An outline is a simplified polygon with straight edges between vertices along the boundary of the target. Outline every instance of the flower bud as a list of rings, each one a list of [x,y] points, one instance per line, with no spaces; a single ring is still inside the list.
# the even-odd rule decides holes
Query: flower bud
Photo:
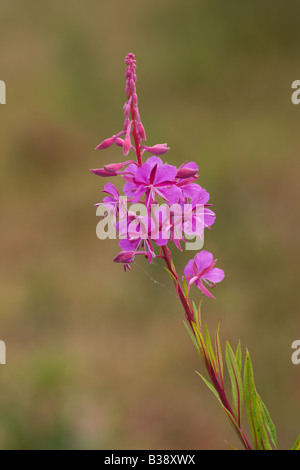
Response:
[[[117,255],[116,256],[113,261],[117,263],[122,263],[126,264],[130,263],[134,261],[135,255],[133,251],[129,251],[129,252],[122,251]]]
[[[100,143],[95,149],[96,150],[102,150],[108,148],[113,145],[115,140],[115,136],[113,136],[109,138]]]
[[[142,145],[141,148],[153,154],[154,155],[159,156],[164,154],[171,148],[167,147],[167,144],[165,143],[163,144],[159,144],[152,146],[151,147]]]
[[[123,148],[123,155],[126,156],[128,155],[131,145],[131,141],[130,136],[129,134],[125,136]]]
[[[112,163],[104,166],[104,170],[109,172],[113,172],[113,173],[120,170],[125,166],[126,162],[122,162],[118,163]]]
[[[130,89],[130,90],[133,94],[135,91],[135,83],[133,79],[134,78],[131,78],[129,83]]]
[[[125,90],[125,94],[128,100],[130,97],[130,93],[131,95],[129,80],[127,80]]]
[[[106,169],[102,168],[98,169],[91,169],[90,171],[95,174],[99,176],[106,177],[116,176],[118,174],[114,171],[107,171]]]
[[[124,126],[123,129],[126,133],[128,128],[128,127],[130,123],[129,117],[127,115],[124,122]]]
[[[198,170],[199,169],[194,169],[185,167],[178,169],[176,177],[181,179],[185,178],[189,178],[194,176],[197,174]]]
[[[127,102],[126,103],[124,107],[124,115],[125,117],[129,117],[130,111],[130,100]]]
[[[138,132],[141,139],[142,140],[146,140],[146,136],[144,127],[142,123],[140,121],[138,124]]]
[[[117,146],[122,147],[123,147],[124,143],[124,139],[120,138],[116,138],[115,143]]]

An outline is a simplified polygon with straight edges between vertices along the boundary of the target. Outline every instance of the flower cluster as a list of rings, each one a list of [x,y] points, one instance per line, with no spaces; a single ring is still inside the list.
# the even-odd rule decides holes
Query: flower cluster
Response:
[[[134,159],[105,165],[101,168],[90,170],[96,175],[109,178],[119,175],[124,181],[123,192],[127,199],[133,206],[139,204],[139,214],[131,209],[127,209],[121,220],[115,224],[120,238],[119,245],[122,251],[115,257],[114,262],[124,263],[124,269],[130,269],[130,265],[137,255],[144,255],[150,263],[154,257],[163,257],[160,250],[168,245],[173,244],[182,251],[181,243],[186,241],[186,237],[195,235],[203,239],[204,229],[211,227],[215,220],[215,214],[210,208],[208,192],[197,183],[199,169],[195,162],[185,162],[178,168],[162,161],[160,157],[168,152],[169,148],[166,143],[150,146],[142,145],[142,141],[146,140],[145,130],[140,118],[136,88],[136,64],[135,57],[131,52],[126,58],[126,80],[124,114],[125,118],[123,130],[97,145],[96,150],[105,149],[115,144],[123,149],[123,156],[127,157],[131,149],[136,154]],[[223,271],[214,267],[215,262],[210,253],[203,251],[196,255],[195,260],[190,260],[185,270],[185,276],[189,286],[195,284],[206,295],[213,297],[203,284],[204,280],[210,288],[225,277]],[[104,186],[104,191],[107,195],[100,204],[105,204],[114,209],[117,216],[121,213],[120,195],[115,185],[110,182]],[[145,153],[151,154],[143,161]]]

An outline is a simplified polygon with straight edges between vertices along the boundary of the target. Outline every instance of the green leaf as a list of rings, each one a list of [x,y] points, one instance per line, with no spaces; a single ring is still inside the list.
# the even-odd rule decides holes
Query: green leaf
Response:
[[[201,316],[202,318],[201,312],[202,306],[204,295],[202,295],[202,297],[200,299],[198,309],[198,324],[201,329]]]
[[[196,370],[196,372],[202,379],[207,386],[212,392],[216,397],[227,415],[228,418],[234,429],[243,443],[246,449],[250,449],[244,435],[243,434],[235,418],[230,412],[222,403],[220,398],[216,390],[212,384],[204,377],[198,372]]]
[[[200,329],[197,326],[193,321],[192,323],[192,327],[193,327],[197,343],[199,347],[200,355],[203,361],[206,368],[206,369],[209,367],[208,354],[204,339]]]
[[[219,334],[220,326],[220,322],[219,322],[216,330],[215,337],[215,343],[216,359],[218,374],[219,372],[220,381],[224,390],[223,373],[223,362],[222,351],[221,347]]]
[[[215,356],[211,341],[211,340],[207,324],[205,324],[205,343],[207,348],[210,361],[211,364],[215,372],[216,374],[217,372],[217,368]]]
[[[184,292],[187,299],[189,298],[189,294],[188,285],[184,276],[183,286]]]
[[[192,301],[193,312],[194,314],[195,321],[199,329],[201,329],[201,317],[199,313],[199,311],[194,301]]]
[[[226,341],[225,354],[226,363],[230,378],[231,382],[232,389],[233,405],[234,412],[237,417],[238,423],[240,427],[241,421],[242,412],[243,404],[243,385],[242,381],[239,367],[237,362],[236,357],[228,341]]]
[[[291,450],[300,450],[300,433],[299,435],[296,440],[296,441]]]
[[[192,331],[190,326],[184,321],[183,322],[184,326],[185,326],[190,337],[199,354],[200,354],[199,346],[196,340],[195,336]]]
[[[217,392],[212,384],[204,377],[198,372],[196,370],[196,372],[202,379],[207,386],[212,392],[216,397],[222,406],[223,408],[223,405],[221,401]]]
[[[277,442],[277,435],[276,428],[272,420],[269,412],[266,406],[262,400],[258,393],[257,392],[257,397],[259,402],[262,413],[264,423],[267,430],[270,436],[271,440],[277,450],[278,445]]]
[[[250,357],[248,350],[246,350],[246,356],[244,368],[244,397],[247,411],[248,419],[251,431],[253,437],[254,447],[257,450],[272,450],[271,446],[268,440],[267,434],[264,426],[261,408],[258,399],[254,379],[252,363]]]
[[[248,451],[249,447],[244,435],[237,422],[233,415],[231,414],[229,410],[224,407],[224,405],[222,405],[223,408],[228,417],[228,418],[232,425],[234,429],[243,443],[246,449],[247,449]]]
[[[240,341],[239,341],[236,351],[236,361],[238,365],[240,371],[242,374],[242,358],[241,345]]]
[[[173,282],[175,282],[175,285],[177,281],[175,277],[171,271],[166,267],[163,268],[166,270],[170,277]]]

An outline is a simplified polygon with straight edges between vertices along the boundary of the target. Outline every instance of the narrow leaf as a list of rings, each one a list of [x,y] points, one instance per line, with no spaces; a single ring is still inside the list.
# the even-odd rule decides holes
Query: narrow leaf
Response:
[[[187,283],[185,278],[184,276],[183,286],[183,290],[184,288],[185,295],[188,300],[189,297],[189,292]]]
[[[299,435],[296,440],[296,441],[291,450],[300,450],[300,433]]]
[[[206,368],[207,370],[209,367],[209,365],[208,354],[204,339],[200,329],[197,326],[193,321],[192,323],[192,327],[193,327],[196,338],[197,343],[198,343],[200,354]]]
[[[241,345],[240,341],[239,341],[236,351],[236,361],[238,365],[240,371],[242,374],[242,358]]]
[[[201,327],[201,320],[202,316],[201,314],[202,304],[204,296],[202,294],[202,297],[200,299],[198,309],[198,323],[200,329]]]
[[[219,322],[216,330],[215,337],[215,346],[216,356],[217,368],[219,375],[221,384],[224,390],[223,371],[223,362],[222,351],[221,347],[219,334],[220,326],[220,322]]]
[[[243,443],[243,444],[248,451],[249,447],[248,442],[247,442],[243,433],[234,417],[230,412],[228,409],[226,409],[222,404],[222,406],[230,421],[234,429]]]
[[[246,350],[246,356],[244,370],[244,395],[248,418],[249,423],[251,431],[253,438],[254,446],[256,450],[270,450],[272,449],[268,440],[267,434],[264,425],[262,416],[262,412],[258,401],[257,394],[254,381],[253,369],[252,364],[248,350]]]
[[[270,436],[271,440],[277,450],[278,445],[277,442],[277,435],[276,428],[272,420],[269,412],[266,406],[262,400],[258,393],[257,392],[257,397],[259,402],[262,413],[264,423],[267,430]]]
[[[216,390],[213,385],[198,372],[196,370],[196,372],[202,379],[207,386],[212,392],[216,397],[227,415],[228,418],[234,429],[241,440],[246,449],[249,449],[249,446],[246,440],[244,435],[241,430],[233,415],[231,414],[229,410],[225,408],[225,407],[222,403],[220,398]]]
[[[200,352],[199,347],[195,337],[189,325],[184,321],[183,322],[183,323],[192,341],[198,352],[199,354]]]
[[[222,406],[223,408],[223,405],[221,401],[217,392],[212,384],[203,376],[198,372],[196,370],[196,372],[202,379],[207,386],[212,392],[216,397]]]
[[[207,324],[205,324],[205,341],[209,356],[210,362],[215,372],[216,374],[217,372],[217,366],[214,351],[212,345],[210,336]]]
[[[172,281],[176,283],[176,279],[172,272],[166,267],[163,268],[166,270],[170,277]]]
[[[225,354],[226,362],[231,382],[232,389],[233,405],[234,411],[237,417],[238,423],[240,427],[241,421],[243,402],[243,385],[242,381],[239,367],[237,363],[235,355],[228,341],[226,341]]]
[[[201,330],[201,318],[199,316],[199,311],[194,301],[192,301],[193,312],[194,314],[195,321],[199,329]]]

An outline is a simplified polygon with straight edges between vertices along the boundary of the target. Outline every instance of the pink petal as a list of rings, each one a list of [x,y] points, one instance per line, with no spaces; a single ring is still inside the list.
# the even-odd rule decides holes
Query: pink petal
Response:
[[[194,259],[199,273],[212,264],[213,260],[213,256],[211,253],[204,250],[198,253],[197,253]]]
[[[201,290],[203,294],[211,298],[215,299],[215,298],[203,284],[201,281],[202,280],[197,280],[199,281],[196,281],[195,285]]]
[[[207,272],[203,277],[204,279],[209,281],[213,283],[217,283],[221,282],[224,279],[225,275],[225,274],[223,270],[218,268],[213,268]]]
[[[158,167],[157,170],[155,181],[155,185],[159,186],[161,183],[170,182],[174,182],[175,185],[175,180],[177,172],[177,168],[176,167],[171,165],[165,164],[165,165]]]
[[[118,199],[119,197],[119,193],[116,187],[111,183],[107,183],[104,187],[104,192],[105,192],[112,195],[115,199]]]
[[[159,190],[156,189],[159,194],[170,204],[175,204],[180,200],[182,193],[182,191],[175,185],[171,187],[165,187],[159,188]]]
[[[189,277],[194,277],[194,274],[195,276],[193,265],[194,267],[194,259],[191,259],[187,264],[184,269],[184,274],[187,280],[188,280]]]

